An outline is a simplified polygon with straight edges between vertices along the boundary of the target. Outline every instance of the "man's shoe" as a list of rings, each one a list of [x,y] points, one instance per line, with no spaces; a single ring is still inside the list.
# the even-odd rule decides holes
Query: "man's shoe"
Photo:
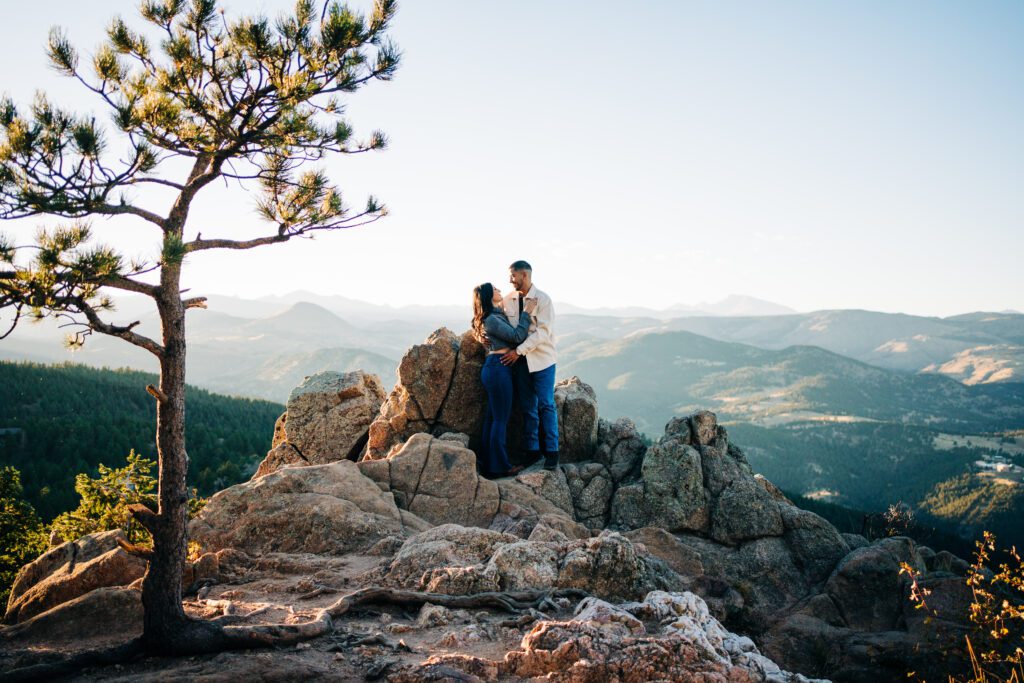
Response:
[[[522,461],[523,469],[528,468],[541,460],[542,456],[541,452],[538,450],[530,450],[532,451],[527,451],[523,454]]]
[[[546,470],[552,471],[557,469],[559,462],[559,452],[544,453],[544,463],[543,468]]]

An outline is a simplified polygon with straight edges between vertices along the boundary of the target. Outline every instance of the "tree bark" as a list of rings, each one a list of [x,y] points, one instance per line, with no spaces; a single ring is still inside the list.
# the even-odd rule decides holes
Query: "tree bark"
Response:
[[[156,303],[161,318],[164,351],[160,361],[160,398],[157,403],[157,449],[159,461],[158,500],[157,516],[151,519],[154,548],[142,586],[144,613],[143,643],[149,652],[174,652],[193,621],[187,617],[182,606],[182,572],[187,553],[187,478],[188,462],[185,439],[185,374],[186,366],[185,309],[179,295],[181,263],[165,263],[161,269],[160,288]]]

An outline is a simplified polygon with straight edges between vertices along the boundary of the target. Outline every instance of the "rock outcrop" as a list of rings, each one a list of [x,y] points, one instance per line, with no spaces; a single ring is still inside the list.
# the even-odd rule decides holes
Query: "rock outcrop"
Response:
[[[476,450],[486,408],[486,394],[480,381],[480,372],[487,352],[470,331],[458,336],[446,328],[441,328],[428,337],[423,344],[413,346],[401,360],[398,370],[398,381],[370,428],[366,459],[382,459],[418,432],[438,436],[450,432],[469,434],[472,438],[470,446]],[[558,382],[555,392],[556,407],[559,413],[560,451],[564,462],[586,461],[592,458],[598,435],[597,399],[593,389],[576,377]],[[518,456],[521,449],[521,417],[515,405],[509,428],[511,455]]]
[[[838,531],[820,516],[799,508],[752,468],[713,413],[702,411],[672,419],[652,446],[629,419],[599,420],[594,390],[575,377],[557,384],[562,463],[554,472],[535,468],[495,482],[478,475],[475,452],[486,399],[478,378],[485,351],[472,335],[439,330],[404,355],[395,388],[386,397],[374,377],[360,373],[314,375],[294,391],[275,433],[271,450],[254,479],[215,494],[188,530],[206,554],[186,568],[186,583],[276,581],[283,576],[302,576],[289,591],[313,598],[355,582],[453,595],[498,591],[578,589],[595,597],[582,602],[573,618],[541,619],[503,659],[451,654],[430,658],[393,676],[397,680],[547,677],[552,680],[804,680],[779,668],[846,681],[902,678],[907,670],[932,673],[942,654],[926,637],[930,629],[907,601],[907,578],[898,572],[903,563],[916,568],[936,603],[964,606],[963,561],[897,537],[874,541]],[[22,570],[12,590],[6,617],[25,633],[61,633],[57,615],[80,615],[138,599],[121,587],[140,577],[145,566],[117,547],[117,531],[59,545]],[[451,644],[487,631],[480,624],[466,623],[463,635],[452,632],[441,642]],[[416,628],[442,627],[457,617],[434,610]],[[353,556],[361,572],[345,574]]]
[[[291,392],[287,404],[287,410],[276,423],[271,451],[260,465],[255,477],[261,477],[287,464],[317,465],[344,459],[358,460],[366,445],[370,425],[377,415],[386,395],[378,376],[358,371],[343,373],[324,371],[308,377]]]
[[[11,591],[4,619],[5,623],[19,623],[99,588],[126,585],[143,576],[146,566],[145,562],[121,549],[117,541],[125,539],[124,532],[117,530],[86,536],[75,541],[69,541],[52,548],[20,570]]]
[[[472,367],[482,367],[485,351],[472,334],[466,332],[461,339],[445,327],[434,332],[423,344],[413,346],[401,360],[398,369],[398,382],[387,398],[379,414],[370,426],[366,459],[384,459],[393,447],[401,445],[410,437],[418,433],[438,435],[450,431],[474,434],[481,428],[483,412],[479,407],[484,404],[485,396],[482,385],[469,381]],[[446,416],[457,416],[462,425],[449,425],[440,420],[446,406]],[[461,382],[456,386],[455,377],[460,358],[464,369],[460,374]],[[448,400],[462,404],[459,408],[447,407]],[[452,388],[464,390],[464,395],[452,394]]]
[[[695,594],[652,591],[642,601],[616,605],[597,598],[588,598],[581,602],[570,620],[540,620],[522,640],[519,649],[508,652],[502,660],[496,661],[475,657],[444,655],[434,656],[394,677],[394,681],[445,680],[494,680],[505,679],[579,682],[600,681],[661,681],[687,683],[694,680],[799,682],[809,681],[804,676],[787,672],[761,653],[750,639],[730,632],[711,616],[705,603]]]
[[[388,569],[385,579],[393,586],[451,594],[463,594],[488,591],[575,588],[606,599],[617,600],[636,599],[655,589],[678,589],[683,581],[663,563],[638,551],[631,541],[616,532],[604,532],[597,537],[577,540],[548,541],[524,540],[515,536],[486,529],[444,525],[413,536],[406,541]]]
[[[263,477],[225,489],[212,497],[198,517],[189,524],[189,535],[206,550],[233,548],[249,553],[272,552],[302,552],[338,555],[368,549],[383,538],[404,535],[426,528],[427,524],[410,513],[399,510],[392,495],[383,491],[351,461],[341,460],[330,464],[298,467],[285,467]]]
[[[478,475],[475,453],[456,441],[436,438],[424,433],[418,433],[409,438],[402,447],[383,460],[369,460],[359,463],[359,468],[384,490],[393,494],[396,504],[433,524],[455,523],[470,526],[488,527],[499,511],[500,497],[497,484]]]
[[[597,443],[599,422],[597,396],[594,389],[575,376],[558,382],[555,389],[555,406],[558,414],[560,461],[566,463],[592,461]]]
[[[62,601],[53,607],[0,632],[0,642],[12,648],[22,642],[29,643],[35,641],[66,642],[74,640],[124,640],[141,634],[143,623],[143,608],[140,589],[118,585],[98,587],[66,601]]]

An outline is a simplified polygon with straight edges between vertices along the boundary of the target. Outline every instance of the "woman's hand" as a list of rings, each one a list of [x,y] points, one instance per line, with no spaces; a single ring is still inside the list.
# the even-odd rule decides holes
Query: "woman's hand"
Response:
[[[531,315],[532,315],[536,309],[538,305],[538,299],[529,299],[525,301],[523,311]]]

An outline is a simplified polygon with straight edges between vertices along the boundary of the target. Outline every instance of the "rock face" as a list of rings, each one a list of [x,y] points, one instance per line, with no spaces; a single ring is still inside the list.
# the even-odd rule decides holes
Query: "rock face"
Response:
[[[287,465],[306,465],[310,464],[294,446],[286,441],[281,441],[270,450],[253,475],[253,480],[271,473]]]
[[[680,588],[681,579],[664,564],[639,552],[628,539],[614,532],[604,532],[598,537],[572,541],[532,541],[486,529],[446,525],[432,529],[407,539],[386,573],[386,582],[399,587],[451,594],[465,594],[484,591],[565,588],[576,588],[612,600],[635,599],[651,590]]]
[[[560,461],[568,463],[592,460],[598,437],[598,410],[596,393],[590,386],[582,382],[579,377],[574,377],[558,382],[555,389],[555,402],[558,415],[559,435]]]
[[[963,639],[964,624],[931,617],[919,610],[907,599],[909,579],[898,572],[902,562],[922,573],[921,585],[932,592],[927,602],[942,615],[968,615],[971,596],[963,578],[941,570],[929,575],[925,558],[934,555],[928,548],[918,546],[909,538],[892,537],[856,548],[840,561],[825,583],[824,590],[805,601],[760,636],[766,652],[775,657],[783,656],[803,671],[827,673],[837,680],[905,680],[907,671],[914,671],[925,680],[940,679],[965,665],[965,659],[949,646]]]
[[[607,524],[614,487],[614,483],[606,467],[600,463],[590,462],[566,465],[562,470],[570,493],[574,517],[581,523],[590,528],[599,529],[604,528]]]
[[[628,478],[637,476],[647,448],[633,421],[627,418],[621,418],[613,422],[600,419],[598,430],[598,444],[593,458],[607,468],[612,480],[616,484]]]
[[[454,380],[462,346],[466,345],[466,358],[462,363],[468,367],[461,375],[469,375],[468,364],[482,363],[484,352],[482,345],[472,343],[473,335],[466,333],[461,340],[445,327],[433,332],[423,344],[413,346],[401,360],[398,370],[398,382],[370,427],[366,459],[383,459],[392,448],[403,443],[414,434],[423,433],[438,435],[448,431],[458,431],[472,434],[478,431],[482,422],[482,412],[478,407],[472,416],[464,415],[460,416],[473,423],[470,429],[458,429],[451,425],[441,424],[440,417]],[[463,388],[468,390],[466,396],[456,396],[452,399],[472,405],[482,405],[484,397],[482,384],[465,381]],[[449,414],[462,412],[449,408]]]
[[[126,585],[143,576],[146,566],[144,561],[123,551],[116,541],[125,539],[124,532],[117,530],[90,535],[52,548],[20,571],[12,588],[4,620],[8,623],[18,623],[102,587]]]
[[[370,428],[366,459],[382,459],[418,432],[438,437],[450,431],[471,435],[471,447],[478,448],[486,404],[486,394],[480,381],[480,372],[487,352],[469,330],[459,337],[445,327],[430,335],[424,343],[412,347],[401,360],[398,370],[398,381]],[[555,399],[559,417],[560,449],[563,463],[590,459],[596,446],[598,421],[596,396],[593,390],[576,377],[556,384]],[[510,454],[515,458],[521,449],[521,418],[515,405],[509,427]]]
[[[499,495],[497,484],[477,475],[475,453],[456,441],[435,438],[425,433],[414,434],[398,451],[382,461],[365,461],[359,465],[363,472],[393,495],[397,505],[433,524],[455,523],[470,526],[488,527],[498,513]]]
[[[645,526],[658,526],[670,531],[699,531],[707,529],[709,522],[709,497],[705,491],[701,455],[683,435],[667,435],[647,451],[644,457],[639,480],[622,486],[616,492],[611,511],[611,523],[626,528],[637,528]]]
[[[379,411],[385,397],[385,392],[377,376],[358,371],[345,373],[324,372],[308,377],[292,391],[288,399],[285,429],[286,439],[312,464],[321,464],[341,459],[355,459],[358,454],[357,448],[366,437],[369,426]]]
[[[324,371],[308,377],[290,393],[286,412],[276,421],[271,449],[259,466],[254,478],[262,477],[288,464],[318,465],[344,459],[357,460],[361,456],[367,441],[370,424],[376,418],[386,394],[377,376],[359,371],[343,373]]]
[[[273,552],[300,552],[336,554],[365,550],[387,536],[402,536],[425,527],[425,522],[399,510],[392,495],[381,490],[373,481],[362,474],[356,464],[346,459],[324,465],[283,468],[263,477],[225,489],[213,496],[200,514],[189,526],[190,538],[199,542],[204,550],[234,548],[250,553]]]
[[[563,621],[541,620],[523,637],[519,649],[508,652],[501,662],[472,657],[444,655],[435,656],[395,677],[397,681],[435,680],[547,680],[573,682],[620,681],[661,681],[687,683],[700,680],[745,682],[764,681],[803,683],[809,679],[785,671],[761,653],[750,639],[730,632],[709,614],[706,604],[695,594],[652,591],[642,601],[616,605],[597,598],[587,598],[579,604],[573,617]]]
[[[123,586],[103,586],[68,600],[0,632],[0,641],[14,646],[21,642],[39,641],[62,642],[85,638],[113,639],[119,641],[141,634],[143,623],[143,609],[140,590]]]

